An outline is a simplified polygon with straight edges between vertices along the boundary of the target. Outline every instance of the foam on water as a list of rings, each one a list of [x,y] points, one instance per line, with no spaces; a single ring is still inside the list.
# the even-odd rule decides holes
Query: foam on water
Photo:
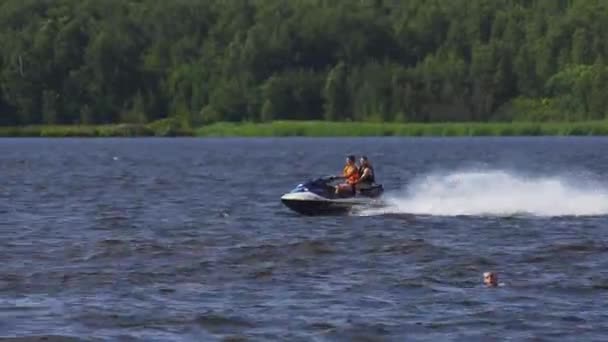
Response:
[[[477,170],[473,171],[441,172],[418,177],[412,181],[408,187],[398,193],[386,193],[388,206],[381,209],[367,210],[361,214],[366,215],[397,214],[401,213],[443,216],[470,215],[508,216],[521,214],[539,216],[588,216],[608,214],[608,186],[581,176],[526,176],[513,172],[501,170]]]

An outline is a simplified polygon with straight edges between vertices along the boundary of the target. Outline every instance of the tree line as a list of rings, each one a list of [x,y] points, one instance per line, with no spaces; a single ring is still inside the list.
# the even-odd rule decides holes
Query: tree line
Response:
[[[189,0],[0,0],[0,125],[142,123],[170,117],[190,126],[222,121],[329,120],[423,122],[448,121],[558,121],[608,119],[608,22],[608,1],[601,0]]]

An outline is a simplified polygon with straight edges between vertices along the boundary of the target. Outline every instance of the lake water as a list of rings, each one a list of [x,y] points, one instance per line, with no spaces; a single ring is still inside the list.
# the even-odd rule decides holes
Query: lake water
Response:
[[[205,341],[452,341],[525,340],[601,341],[608,337],[608,138],[500,138],[404,139],[398,138],[330,139],[270,139],[1,139],[0,149],[0,337],[67,336],[80,340]],[[368,154],[385,189],[390,206],[343,217],[302,217],[283,207],[278,198],[304,179],[338,173],[348,153]],[[498,271],[500,287],[487,289],[482,283],[483,271]]]

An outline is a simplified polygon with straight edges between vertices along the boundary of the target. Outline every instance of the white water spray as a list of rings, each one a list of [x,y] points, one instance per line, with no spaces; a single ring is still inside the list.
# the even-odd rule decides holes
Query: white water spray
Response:
[[[389,207],[365,211],[363,215],[396,214],[400,213],[445,216],[468,215],[480,216],[484,215],[493,216],[527,215],[542,216],[577,216],[608,215],[608,186],[574,177],[555,176],[551,177],[528,177],[505,171],[463,171],[444,174],[434,174],[415,179],[407,188],[404,194],[386,194]]]

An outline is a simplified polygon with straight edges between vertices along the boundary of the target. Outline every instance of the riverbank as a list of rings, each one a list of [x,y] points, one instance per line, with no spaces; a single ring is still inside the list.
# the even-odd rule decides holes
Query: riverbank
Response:
[[[234,124],[228,123],[219,123],[199,128],[194,132],[198,136],[240,136],[244,137],[301,136],[317,137],[336,136],[351,136],[355,137],[374,136],[546,136],[608,136],[608,121],[557,123],[430,123],[417,123],[413,124],[397,123],[323,122],[319,121],[299,122],[292,122],[280,121],[278,122],[257,124],[251,123]]]
[[[303,121],[278,121],[270,123],[218,123],[193,129],[180,127],[164,120],[145,125],[123,124],[107,125],[0,127],[0,137],[136,137],[157,136],[162,137],[173,136],[222,137],[285,137],[292,136],[315,137],[355,137],[378,136],[539,136],[608,136],[608,121],[536,123],[519,122],[513,123],[384,123]]]
[[[162,137],[177,136],[193,136],[195,132],[191,129],[185,129],[179,127],[169,120],[165,119],[147,124],[121,124],[99,125],[38,125],[15,127],[0,127],[0,137],[145,137],[158,136]]]

